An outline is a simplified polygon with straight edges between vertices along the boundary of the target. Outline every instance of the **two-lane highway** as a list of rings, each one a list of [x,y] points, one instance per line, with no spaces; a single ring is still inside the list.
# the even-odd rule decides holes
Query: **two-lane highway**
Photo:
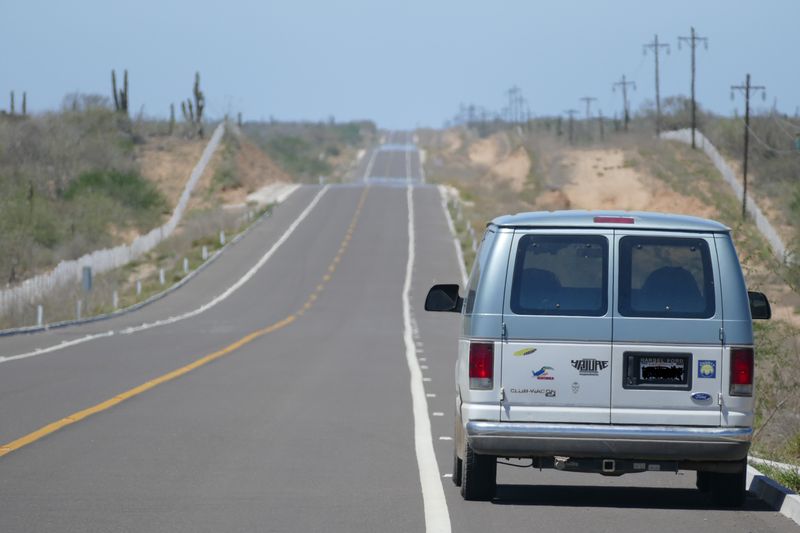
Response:
[[[453,380],[458,317],[421,311],[430,284],[461,279],[459,264],[438,189],[425,184],[419,156],[409,133],[395,133],[366,157],[364,179],[350,185],[304,188],[184,288],[135,313],[107,321],[36,335],[0,338],[0,355],[9,356],[92,334],[115,334],[34,356],[0,363],[0,492],[1,532],[64,531],[298,531],[379,532],[520,530],[525,531],[797,531],[795,525],[750,497],[743,511],[708,510],[709,502],[693,490],[693,475],[644,475],[618,478],[499,468],[499,496],[493,503],[464,502],[448,477],[452,460]],[[129,326],[181,316],[181,320],[128,334]],[[238,283],[239,287],[207,309],[193,313]]]

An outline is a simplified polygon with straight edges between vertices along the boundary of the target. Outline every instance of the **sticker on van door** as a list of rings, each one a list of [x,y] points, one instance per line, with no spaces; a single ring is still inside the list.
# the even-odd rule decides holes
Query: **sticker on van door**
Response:
[[[698,360],[698,378],[716,378],[716,361],[712,360]]]
[[[571,360],[572,366],[577,370],[581,376],[598,376],[600,372],[608,367],[609,362],[595,359],[583,359],[579,360]]]

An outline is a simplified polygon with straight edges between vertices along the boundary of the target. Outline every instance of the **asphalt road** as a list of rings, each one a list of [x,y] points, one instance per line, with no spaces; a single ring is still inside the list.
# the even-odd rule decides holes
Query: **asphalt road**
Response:
[[[365,179],[345,186],[303,188],[189,284],[148,307],[115,319],[33,335],[0,338],[0,355],[8,357],[106,331],[114,334],[46,353],[0,363],[0,532],[57,531],[61,532],[162,531],[221,532],[255,531],[422,532],[437,513],[456,531],[705,531],[799,531],[796,525],[751,497],[741,511],[716,510],[694,489],[694,474],[641,474],[617,478],[499,466],[499,495],[492,503],[464,502],[448,477],[452,458],[453,370],[458,317],[421,311],[425,294],[432,283],[460,280],[458,264],[438,190],[424,183],[418,152],[409,149],[410,135],[397,132],[365,160]],[[250,278],[212,308],[173,323],[125,334],[127,328],[188,313],[218,296],[244,276]],[[413,202],[413,246],[409,247],[409,194]],[[409,249],[414,251],[410,285],[406,284]],[[276,243],[280,244],[258,270],[251,270]],[[424,389],[423,410],[411,393]],[[403,294],[409,288],[409,315],[404,315]],[[424,461],[426,448],[432,450],[435,463]]]

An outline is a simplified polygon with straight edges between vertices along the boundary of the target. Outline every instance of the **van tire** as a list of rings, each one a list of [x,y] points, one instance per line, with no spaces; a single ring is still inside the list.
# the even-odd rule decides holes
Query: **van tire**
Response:
[[[463,462],[458,456],[454,448],[453,458],[454,457],[453,461],[452,482],[457,486],[461,486],[462,482],[462,476]]]
[[[712,479],[713,476],[711,472],[703,471],[697,471],[696,486],[700,492],[707,493],[711,491]]]
[[[715,506],[730,508],[738,508],[742,507],[745,501],[746,493],[746,462],[742,460],[742,468],[740,472],[734,473],[709,473],[710,477],[710,487],[712,500]]]
[[[496,485],[496,470],[497,464],[495,456],[480,455],[475,453],[469,444],[467,444],[465,455],[462,465],[461,494],[465,500],[480,501],[486,501],[491,500],[494,496]]]

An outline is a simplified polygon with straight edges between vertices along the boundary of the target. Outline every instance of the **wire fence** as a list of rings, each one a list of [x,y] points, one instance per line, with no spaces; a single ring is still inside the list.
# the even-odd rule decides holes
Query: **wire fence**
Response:
[[[746,209],[755,222],[757,228],[770,245],[774,253],[779,260],[785,263],[793,262],[792,253],[786,246],[778,233],[763,213],[752,197],[748,193]],[[732,188],[737,198],[741,201],[744,193],[742,184],[738,180],[736,175],[716,148],[701,132],[696,131],[697,143],[711,160],[724,179]],[[664,132],[659,136],[663,139],[679,141],[691,145],[691,129],[686,129]]]
[[[69,283],[81,280],[84,267],[90,267],[93,274],[100,274],[128,264],[154,248],[171,235],[183,217],[193,190],[219,145],[225,130],[225,123],[221,122],[216,128],[185,185],[178,202],[170,218],[166,223],[144,235],[137,237],[132,243],[95,251],[74,260],[62,261],[51,271],[28,279],[18,285],[0,290],[0,314],[15,306],[31,304],[55,289]]]

